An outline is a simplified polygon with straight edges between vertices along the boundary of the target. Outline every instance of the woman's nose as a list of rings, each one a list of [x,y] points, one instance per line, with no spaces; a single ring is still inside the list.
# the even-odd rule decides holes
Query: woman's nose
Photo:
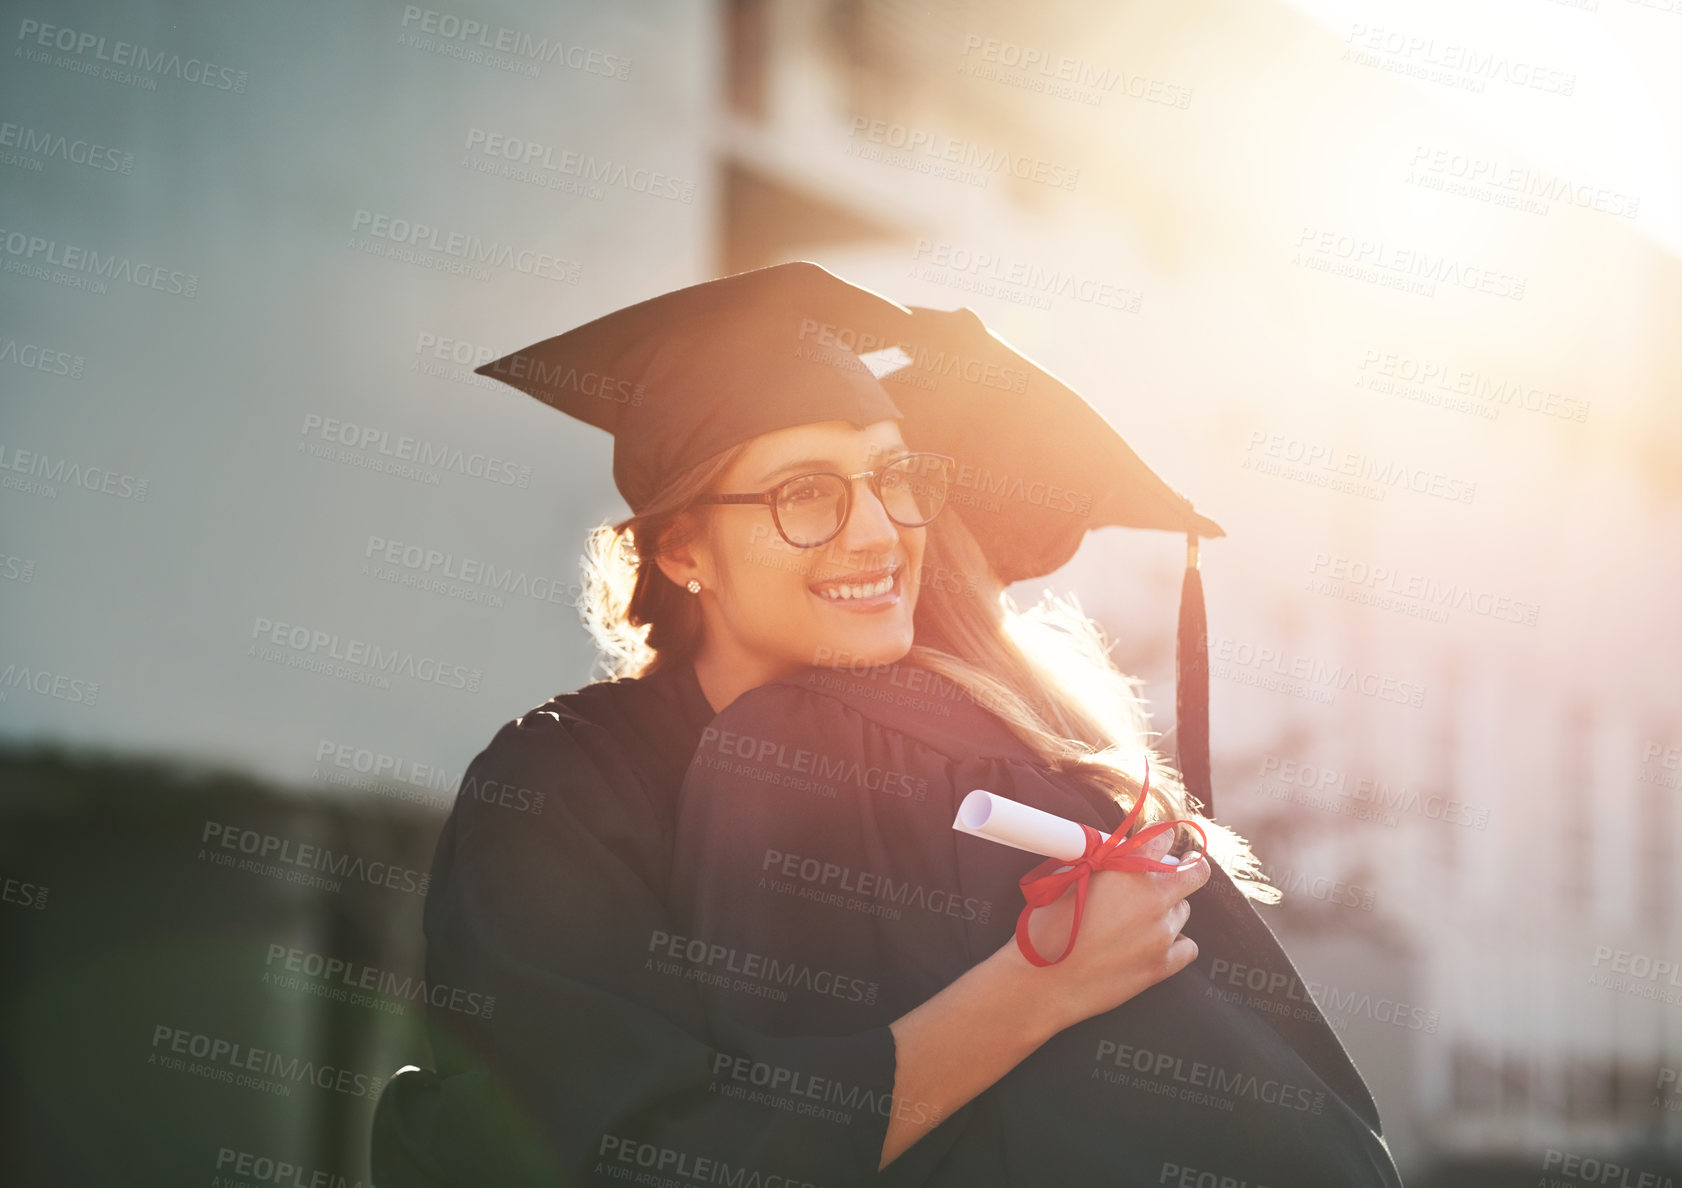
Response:
[[[869,484],[860,482],[857,487],[851,511],[842,534],[844,545],[849,552],[890,552],[898,543],[898,529],[887,513],[883,504]]]

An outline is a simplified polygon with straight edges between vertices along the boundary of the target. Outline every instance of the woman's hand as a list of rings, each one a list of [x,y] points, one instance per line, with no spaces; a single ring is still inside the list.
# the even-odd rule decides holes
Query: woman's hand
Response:
[[[995,1082],[1049,1038],[1069,1026],[1114,1007],[1188,966],[1198,953],[1195,942],[1179,934],[1191,912],[1186,898],[1210,878],[1209,862],[1201,856],[1179,873],[1098,871],[1091,878],[1078,937],[1070,954],[1054,966],[1035,967],[1020,953],[1014,938],[923,1004],[892,1022],[896,1053],[893,1115],[884,1142],[880,1165],[888,1165],[931,1128]],[[1039,952],[1060,953],[1066,944],[1073,916],[1074,888],[1030,916],[1029,935]],[[1139,848],[1147,857],[1160,858],[1169,851],[1172,835],[1165,832]]]
[[[1199,953],[1195,941],[1180,934],[1191,912],[1187,898],[1210,878],[1209,861],[1201,855],[1180,873],[1101,870],[1091,876],[1076,944],[1063,960],[1047,967],[1032,967],[1012,940],[992,958],[1020,964],[1030,971],[1029,982],[1039,987],[1034,1010],[1051,1012],[1046,1022],[1052,1033],[1115,1007],[1189,965]],[[1067,945],[1074,912],[1075,888],[1071,885],[1057,901],[1033,911],[1027,929],[1035,949],[1046,955],[1060,954]],[[1168,831],[1140,847],[1139,853],[1158,860],[1169,851],[1174,832]]]

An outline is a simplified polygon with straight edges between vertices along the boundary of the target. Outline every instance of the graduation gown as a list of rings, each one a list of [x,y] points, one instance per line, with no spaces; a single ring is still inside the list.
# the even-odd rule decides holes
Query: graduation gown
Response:
[[[438,1067],[394,1079],[376,1112],[373,1179],[381,1186],[495,1184],[1013,1185],[1223,1183],[1231,1185],[1399,1185],[1369,1092],[1270,931],[1219,868],[1191,901],[1198,962],[1117,1008],[1064,1030],[880,1172],[875,1169],[893,1108],[894,1043],[888,1025],[1010,940],[1022,901],[1017,881],[1040,858],[951,830],[958,801],[978,786],[1111,831],[1123,812],[1104,795],[1045,769],[997,719],[929,671],[900,664],[862,678],[815,668],[749,692],[714,717],[690,669],[586,687],[507,724],[470,766],[438,847],[425,917],[428,979],[495,997],[489,1020],[434,1009],[428,1017]],[[543,799],[541,813],[518,810],[519,792]],[[899,1108],[927,1117],[926,1104],[901,1101]]]

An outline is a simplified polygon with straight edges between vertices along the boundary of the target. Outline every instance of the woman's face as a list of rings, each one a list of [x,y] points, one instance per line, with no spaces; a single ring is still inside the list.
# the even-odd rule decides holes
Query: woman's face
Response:
[[[816,548],[796,548],[781,539],[767,505],[712,505],[705,507],[700,534],[672,558],[661,558],[662,569],[682,586],[693,575],[702,585],[701,599],[705,636],[698,661],[730,668],[756,686],[800,667],[891,663],[902,659],[913,643],[913,620],[927,528],[906,528],[890,519],[867,479],[854,482],[851,512],[836,538]],[[875,468],[907,451],[895,420],[884,420],[860,430],[845,422],[814,423],[772,432],[753,439],[713,488],[716,493],[756,493],[804,472],[826,470],[848,475]]]

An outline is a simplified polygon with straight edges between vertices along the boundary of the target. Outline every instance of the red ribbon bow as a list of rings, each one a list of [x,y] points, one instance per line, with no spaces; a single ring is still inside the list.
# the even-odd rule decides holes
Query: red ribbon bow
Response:
[[[1147,758],[1140,794],[1116,831],[1106,841],[1098,830],[1081,822],[1086,841],[1085,852],[1070,865],[1057,858],[1048,858],[1019,879],[1026,903],[1016,923],[1016,941],[1024,956],[1037,967],[1057,964],[1071,952],[1078,933],[1091,874],[1099,870],[1178,872],[1186,867],[1165,863],[1136,852],[1153,838],[1183,823],[1196,831],[1200,840],[1199,854],[1206,854],[1206,837],[1196,821],[1180,820],[1157,823],[1129,836],[1128,831],[1138,819],[1148,793],[1149,763]],[[1029,919],[1033,910],[1057,900],[1072,881],[1076,889],[1075,907],[1068,942],[1062,954],[1049,961],[1040,955],[1029,938]]]

